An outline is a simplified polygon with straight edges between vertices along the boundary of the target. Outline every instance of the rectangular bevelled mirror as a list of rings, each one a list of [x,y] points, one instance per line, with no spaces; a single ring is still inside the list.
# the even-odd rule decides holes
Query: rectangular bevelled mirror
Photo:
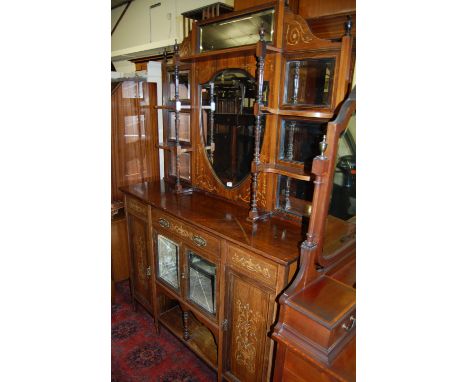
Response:
[[[191,251],[188,252],[189,285],[188,298],[197,305],[212,314],[216,314],[216,265],[208,261]]]
[[[319,149],[319,143],[322,139],[326,131],[327,123],[325,122],[318,122],[295,120],[282,120],[281,127],[281,135],[279,156],[278,159],[289,162],[296,162],[310,165],[314,157],[320,154]]]
[[[179,141],[184,142],[190,142],[190,113],[185,113],[179,112]],[[176,140],[175,133],[175,112],[168,112],[169,124],[169,133],[168,140]]]
[[[293,105],[302,105],[323,107],[330,106],[333,85],[335,64],[335,58],[312,58],[310,59],[296,60],[287,62],[286,67],[285,90],[283,103]]]
[[[158,266],[157,273],[157,277],[163,280],[177,290],[179,290],[179,249],[178,245],[162,235],[157,235],[157,262]]]
[[[231,48],[247,45],[254,44],[259,40],[259,30],[262,25],[265,31],[264,41],[271,42],[273,38],[274,28],[274,9],[270,9],[259,12],[250,14],[245,14],[238,17],[200,26],[200,47],[200,52]]]
[[[179,100],[190,100],[190,94],[189,71],[180,71],[179,74]],[[175,98],[175,77],[174,72],[169,72],[169,100],[174,102]]]

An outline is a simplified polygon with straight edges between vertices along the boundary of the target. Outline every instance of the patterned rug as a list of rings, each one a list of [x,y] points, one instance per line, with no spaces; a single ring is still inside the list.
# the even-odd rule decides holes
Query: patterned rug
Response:
[[[115,303],[112,307],[112,382],[209,382],[216,381],[216,374],[174,336],[161,326],[160,335],[156,334],[152,318],[142,306],[137,306],[137,311],[133,313],[128,281],[116,284]]]

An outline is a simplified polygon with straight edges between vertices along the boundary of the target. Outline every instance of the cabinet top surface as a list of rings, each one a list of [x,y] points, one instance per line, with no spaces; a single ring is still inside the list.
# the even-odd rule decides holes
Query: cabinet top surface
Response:
[[[171,186],[163,182],[145,182],[138,184],[122,187],[123,192],[170,214],[182,220],[202,228],[237,244],[259,253],[268,258],[279,263],[291,263],[298,258],[300,245],[306,237],[299,226],[274,218],[252,224],[246,220],[248,213],[248,209],[214,197],[195,191],[191,194],[175,194]],[[354,230],[354,224],[348,224],[335,218],[330,217],[325,238],[329,235],[334,236],[334,232],[342,232],[342,224],[349,226],[349,230]]]

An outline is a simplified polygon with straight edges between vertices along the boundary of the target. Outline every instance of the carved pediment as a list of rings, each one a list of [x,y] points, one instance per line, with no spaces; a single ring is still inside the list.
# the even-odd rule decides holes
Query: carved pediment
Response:
[[[339,48],[340,43],[332,42],[328,40],[321,39],[314,35],[310,29],[305,19],[289,10],[285,10],[284,27],[284,46],[285,50],[305,50]]]

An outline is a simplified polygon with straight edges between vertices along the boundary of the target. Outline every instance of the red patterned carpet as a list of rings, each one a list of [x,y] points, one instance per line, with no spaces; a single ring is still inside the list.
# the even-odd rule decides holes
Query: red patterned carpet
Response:
[[[163,327],[161,327],[160,336],[156,334],[152,318],[141,306],[137,306],[137,311],[133,313],[128,282],[123,282],[116,285],[115,303],[112,307],[112,382],[210,382],[216,380],[216,374],[177,339]]]

